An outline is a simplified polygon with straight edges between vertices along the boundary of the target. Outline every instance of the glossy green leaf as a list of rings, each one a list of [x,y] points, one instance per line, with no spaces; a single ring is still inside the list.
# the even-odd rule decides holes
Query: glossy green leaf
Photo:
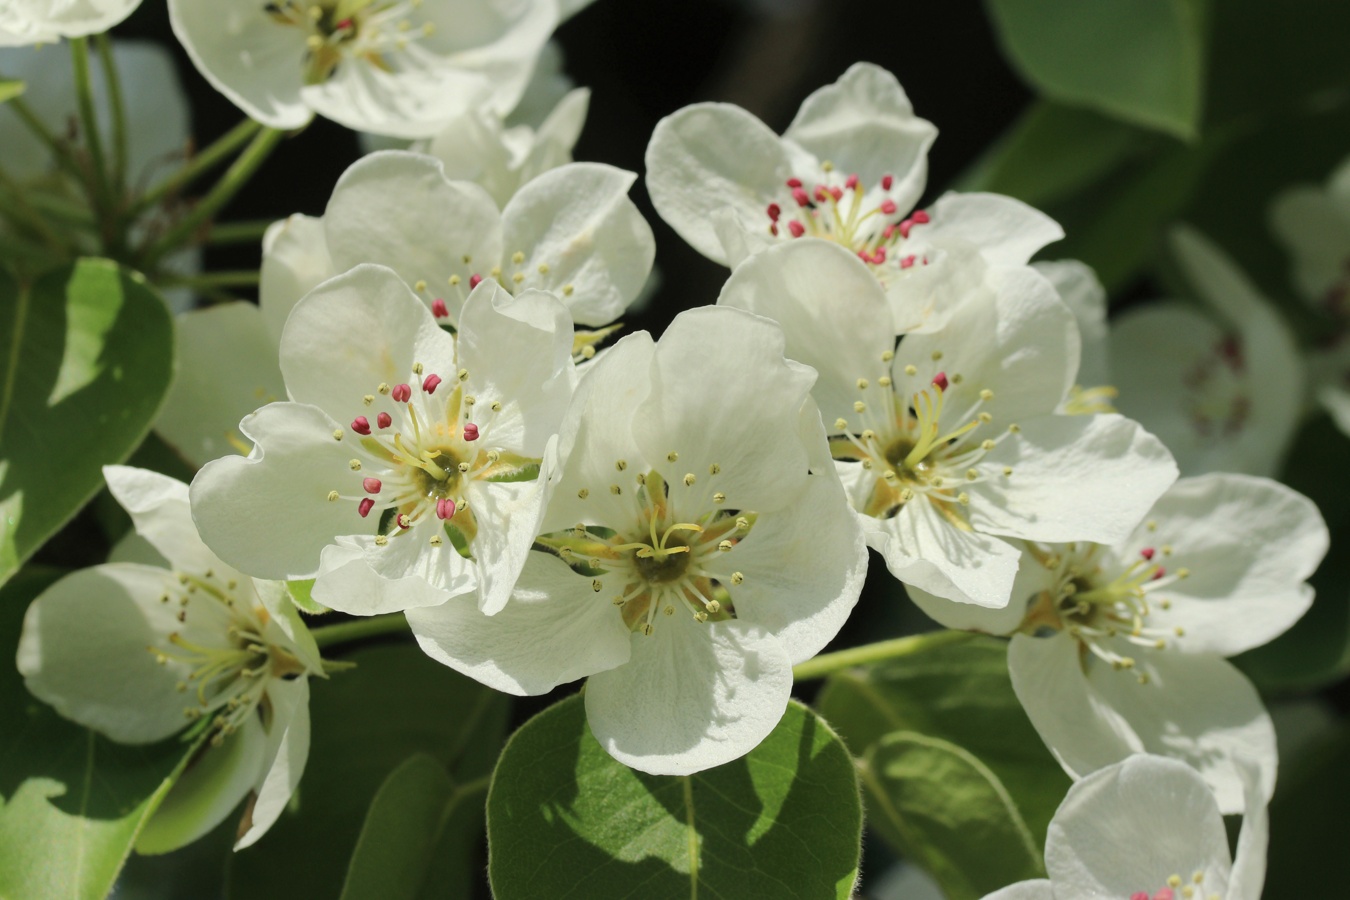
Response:
[[[855,754],[863,757],[889,734],[899,731],[913,732],[954,744],[986,766],[1008,789],[1039,850],[1042,846],[1050,819],[1071,783],[1039,738],[1013,692],[1006,662],[1006,641],[971,635],[963,641],[930,646],[915,654],[864,670],[850,670],[830,677],[817,700],[816,707],[837,728]]]
[[[22,287],[0,273],[0,513],[0,583],[97,493],[103,482],[101,466],[126,459],[147,434],[174,374],[172,319],[161,298],[136,274],[103,260],[85,260],[39,278],[31,287]]]
[[[777,728],[756,748],[740,760],[686,777],[653,776],[630,769],[609,756],[589,732],[582,697],[573,695],[529,721],[512,737],[494,773],[488,800],[489,874],[496,900],[571,896],[589,900],[691,898],[848,898],[858,873],[862,809],[854,766],[843,744],[821,717],[793,701]]]
[[[21,80],[11,79],[0,81],[0,103],[3,103],[22,95],[25,89],[25,83]]]
[[[118,745],[64,719],[27,693],[13,662],[21,623],[29,601],[54,580],[56,572],[25,570],[0,591],[0,659],[7,661],[0,669],[0,839],[0,898],[61,898],[98,900],[108,894],[140,831],[187,762],[192,747],[174,739],[148,746]]]
[[[1007,54],[1022,76],[1046,96],[1067,104],[1085,106],[1133,123],[1190,139],[1198,135],[1205,82],[1205,0],[991,0],[987,4]]]
[[[948,900],[972,900],[1013,882],[1043,876],[1042,852],[1006,787],[988,766],[966,750],[938,738],[904,731],[888,734],[867,751],[863,780],[869,796],[870,823],[938,881]]]
[[[487,777],[456,785],[440,762],[427,754],[417,754],[393,771],[381,786],[370,807],[348,869],[341,900],[411,900],[468,896],[479,876],[472,858],[482,834]]]
[[[317,615],[332,611],[312,599],[312,591],[314,579],[287,582],[288,593],[295,604],[301,611],[313,615]]]
[[[423,752],[438,762],[458,784],[488,775],[503,744],[510,699],[431,661],[410,643],[364,648],[343,658],[357,665],[326,680],[311,679],[311,754],[295,800],[260,843],[231,857],[229,885],[230,896],[239,900],[295,900],[302,897],[338,897],[343,880],[371,803],[388,776],[411,756]]]

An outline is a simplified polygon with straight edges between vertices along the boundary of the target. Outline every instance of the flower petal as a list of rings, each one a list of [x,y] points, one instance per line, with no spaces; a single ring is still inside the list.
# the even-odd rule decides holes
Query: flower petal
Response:
[[[1111,383],[1108,347],[1107,300],[1106,292],[1092,268],[1076,260],[1036,262],[1032,267],[1050,282],[1062,300],[1074,315],[1079,330],[1082,349],[1077,384],[1087,387],[1107,385]]]
[[[902,507],[897,515],[883,520],[861,517],[869,546],[881,553],[892,575],[908,585],[913,585],[946,600],[992,608],[1007,606],[1020,558],[1019,550],[997,537],[959,528],[940,513],[935,502],[917,497]]]
[[[1271,207],[1270,220],[1272,229],[1289,250],[1294,262],[1294,280],[1307,299],[1317,302],[1343,277],[1345,260],[1350,243],[1350,211],[1329,192],[1313,186],[1301,186],[1290,189],[1276,198]]]
[[[339,273],[329,254],[324,222],[320,217],[294,214],[271,224],[263,237],[263,256],[260,273],[259,304],[273,347],[279,344],[286,320],[297,302],[307,293],[329,278]]]
[[[227,580],[239,575],[227,567],[208,549],[197,534],[190,512],[188,485],[167,476],[148,470],[124,466],[105,466],[103,470],[110,492],[131,517],[136,533],[147,540],[168,562],[170,567],[178,571],[199,575],[208,570],[228,569],[220,575]]]
[[[949,192],[938,199],[930,211],[931,223],[915,226],[914,232],[917,238],[932,240],[955,237],[977,246],[986,261],[995,266],[1024,266],[1039,249],[1064,237],[1063,228],[1039,210],[1011,197],[989,193],[957,193]]]
[[[269,684],[267,694],[272,709],[267,731],[268,742],[247,829],[233,845],[236,851],[252,845],[265,834],[286,807],[300,782],[307,761],[310,740],[309,691],[308,678],[300,677],[289,681],[273,679]]]
[[[585,701],[589,725],[597,740],[617,761],[653,775],[687,775],[737,759],[753,749],[773,730],[785,712],[792,684],[791,664],[780,641],[760,628],[737,620],[700,624],[688,616],[675,616],[660,622],[653,635],[632,634],[632,657],[627,664],[595,674],[588,680]]]
[[[1052,882],[1046,879],[1036,879],[1015,883],[985,896],[982,900],[1056,900],[1056,896],[1052,886]]]

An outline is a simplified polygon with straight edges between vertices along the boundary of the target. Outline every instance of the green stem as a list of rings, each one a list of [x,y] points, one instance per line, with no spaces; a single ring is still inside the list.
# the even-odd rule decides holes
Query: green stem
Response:
[[[23,190],[5,170],[0,168],[0,211],[27,225],[39,238],[58,254],[66,252],[69,248],[59,235],[51,228],[46,219],[31,203]]]
[[[107,88],[112,117],[112,168],[113,184],[119,195],[125,185],[128,141],[126,123],[124,99],[120,77],[112,52],[110,39],[106,33],[100,33],[95,39]]]
[[[22,98],[16,97],[6,102],[5,106],[16,114],[33,135],[49,149],[58,163],[71,175],[83,183],[84,178],[82,170],[67,144],[57,138],[33,111]]]
[[[145,267],[150,267],[167,253],[191,241],[201,227],[223,208],[248,181],[285,134],[280,130],[265,128],[259,132],[206,196],[197,201],[192,210],[150,248],[145,257]]]
[[[407,632],[407,624],[403,613],[388,613],[316,628],[311,632],[317,645],[321,649],[339,644],[347,643],[371,637]]]
[[[88,40],[84,36],[70,39],[70,47],[79,112],[86,146],[90,157],[91,178],[96,208],[105,211],[110,209],[112,196],[101,136],[96,117],[89,63]]]
[[[250,220],[237,222],[221,223],[216,223],[211,226],[206,243],[214,245],[224,245],[260,241],[274,220]]]
[[[131,220],[169,196],[177,193],[201,175],[222,162],[258,132],[262,127],[259,123],[247,118],[192,158],[187,164],[149,189],[130,206],[126,214],[126,219]]]
[[[798,681],[818,679],[849,668],[910,656],[930,648],[969,639],[972,634],[961,631],[934,631],[865,645],[818,656],[794,667],[793,671],[794,679]]]

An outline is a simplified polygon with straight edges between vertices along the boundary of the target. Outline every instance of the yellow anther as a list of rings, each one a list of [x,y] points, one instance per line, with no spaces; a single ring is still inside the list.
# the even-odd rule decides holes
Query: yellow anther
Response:
[[[744,582],[745,576],[740,572],[733,572],[730,580],[733,585],[739,585]]]
[[[563,295],[569,297],[574,293],[574,288],[572,284],[567,284],[563,286],[562,291]]]
[[[412,372],[417,375],[421,375],[424,370],[423,364],[419,362],[415,362],[412,367]]]
[[[586,499],[589,495],[589,490],[586,488],[582,488],[578,490],[577,495],[579,499]]]
[[[349,468],[353,471],[357,471],[361,470],[362,466],[360,459],[350,459],[349,462]]]
[[[523,273],[517,272],[512,275],[512,279],[513,283],[517,284],[521,284],[525,277]]]
[[[696,481],[696,477],[694,473],[687,473],[683,479],[683,483],[687,486],[693,486]]]
[[[457,376],[460,381],[464,381],[468,379],[469,373],[466,368],[462,368],[457,371]]]
[[[493,266],[490,272],[491,277],[495,280],[499,280],[502,274],[502,270],[501,266]]]
[[[391,388],[389,384],[383,382],[378,385],[377,389],[378,393],[383,395],[387,395],[391,393]]]
[[[635,477],[636,483],[639,485],[645,485],[647,480],[646,473],[637,473]]]
[[[642,633],[646,636],[650,636],[654,631],[654,627],[651,623],[646,623],[642,628]]]
[[[337,501],[340,497],[339,492],[335,490],[331,490],[327,496],[328,501],[332,502]]]
[[[720,465],[716,463],[712,463],[709,467],[709,475],[716,475],[720,473],[721,469]]]
[[[546,275],[550,272],[550,267],[545,263],[540,263],[537,267],[538,273],[542,275]]]
[[[907,376],[913,376],[917,375],[917,368],[914,364],[905,365],[904,372]]]
[[[365,395],[363,398],[363,403],[368,406],[372,404],[375,399],[373,395]]]
[[[382,547],[388,545],[388,537],[382,534],[376,536],[374,541],[376,545]]]
[[[332,433],[332,437],[336,440],[341,441],[343,437],[343,430],[339,428],[340,429],[335,429]]]
[[[462,256],[462,261],[464,265],[470,265],[472,262],[472,257],[466,254]]]
[[[963,492],[958,495],[958,502],[963,505],[968,505],[970,501],[970,498],[968,493]]]
[[[859,390],[864,390],[868,388],[869,382],[864,378],[860,378],[856,380],[856,385]]]
[[[874,467],[873,461],[870,458],[861,460],[861,465],[864,469],[869,470]]]
[[[706,605],[706,611],[710,614],[716,614],[720,612],[721,608],[720,602],[716,600],[711,600]]]
[[[844,418],[839,418],[835,420],[834,426],[837,431],[847,431],[848,427],[848,423]]]
[[[457,465],[458,470],[462,473],[467,473],[471,467],[470,463],[466,462],[462,462]]]
[[[414,285],[414,290],[420,293],[426,291],[427,287],[427,281],[419,279]]]
[[[982,401],[988,402],[994,400],[994,394],[992,390],[986,389],[980,390],[980,397]]]
[[[720,552],[727,552],[734,548],[734,544],[729,540],[723,540],[717,545]]]
[[[598,592],[603,591],[603,582],[599,579],[594,579],[592,582],[592,587],[593,591]]]
[[[747,518],[742,516],[736,519],[736,527],[742,531],[748,531],[750,527],[750,524]]]
[[[1164,556],[1169,556],[1173,554],[1173,549],[1171,545],[1163,545],[1160,549]]]
[[[616,484],[609,486],[610,493],[614,495],[621,495],[622,491],[621,487]]]
[[[620,459],[615,462],[615,468],[619,471],[623,471],[627,468],[627,464],[626,460]]]
[[[888,376],[883,376],[878,378],[878,382],[879,386],[886,388],[891,387],[892,383],[892,379]]]
[[[983,450],[988,451],[995,449],[996,445],[995,441],[991,439],[983,440],[980,445]]]
[[[1005,466],[1002,470],[1002,474],[1006,477],[1010,476],[1014,473],[1012,467]]]
[[[888,350],[883,352],[880,359],[884,362],[889,362],[893,360],[894,356],[893,350]]]
[[[967,470],[966,475],[967,480],[972,481],[978,480],[979,473],[976,469],[972,468]]]
[[[862,401],[855,401],[853,404],[853,408],[855,412],[860,413],[864,412],[866,409],[866,404]]]
[[[1147,529],[1150,531],[1156,531],[1157,527],[1157,523],[1156,520],[1149,520],[1146,524]]]
[[[943,352],[940,350],[936,350],[931,353],[931,358],[934,362],[939,361],[943,358]]]
[[[465,395],[464,400],[464,405],[470,407],[475,405],[477,401],[475,396],[471,395]]]
[[[306,44],[311,51],[318,51],[323,47],[324,43],[323,39],[317,35],[310,35],[306,40]]]
[[[663,608],[663,614],[667,616],[672,616],[675,611],[674,606],[668,605]]]
[[[1167,880],[1168,885],[1174,889],[1180,886],[1182,880],[1179,875],[1173,873]]]
[[[460,275],[454,274],[456,275],[451,275],[448,279],[448,284],[453,287],[459,285],[461,281]]]
[[[679,456],[677,451],[672,451],[667,454],[667,460],[672,463],[678,461]]]
[[[714,503],[719,504],[725,502],[726,498],[725,494],[721,492],[714,492],[712,500],[713,498]]]
[[[1014,423],[1009,426],[1009,432],[1015,434],[1020,434],[1021,430],[1020,425]]]
[[[494,401],[489,407],[493,412],[497,412],[502,409],[502,405],[500,401]]]
[[[626,601],[622,595],[617,595],[611,599],[612,605],[618,606],[622,606]]]
[[[977,416],[977,420],[982,424],[989,424],[992,420],[992,414],[985,412],[980,412]]]

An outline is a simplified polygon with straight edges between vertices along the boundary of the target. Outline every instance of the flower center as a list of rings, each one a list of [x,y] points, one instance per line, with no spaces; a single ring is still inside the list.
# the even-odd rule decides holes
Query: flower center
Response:
[[[580,574],[591,578],[592,589],[618,606],[630,630],[652,635],[657,615],[672,616],[683,608],[699,623],[736,618],[731,588],[744,582],[744,574],[735,571],[728,577],[711,571],[709,565],[719,554],[733,552],[737,544],[750,532],[757,517],[756,513],[723,508],[727,495],[716,489],[721,467],[714,463],[703,478],[689,472],[672,485],[654,468],[634,475],[630,488],[619,482],[607,486],[612,495],[632,498],[631,517],[605,523],[579,523],[569,531],[538,537],[537,544],[554,552]],[[616,460],[615,469],[621,474],[629,468],[626,460]],[[582,487],[577,494],[583,501],[591,495],[590,489]],[[666,458],[673,463],[679,459],[674,451]]]
[[[1216,343],[1204,357],[1183,375],[1183,384],[1186,390],[1185,401],[1192,425],[1202,438],[1231,437],[1241,432],[1246,425],[1250,412],[1251,402],[1242,345],[1235,337],[1230,336]]]
[[[450,275],[443,286],[427,279],[416,280],[412,285],[415,292],[426,302],[437,321],[443,325],[455,325],[456,311],[462,307],[469,293],[486,279],[494,281],[512,295],[531,286],[542,286],[560,293],[563,298],[571,298],[575,288],[570,282],[557,289],[540,281],[552,272],[548,263],[531,264],[524,250],[516,250],[506,263],[492,265],[485,276],[481,274],[480,259],[477,263],[471,255],[464,255],[451,267],[461,270]],[[611,332],[603,331],[592,333],[592,343],[598,342]],[[574,346],[575,353],[583,353],[584,343]],[[588,359],[595,354],[592,347]],[[452,302],[447,302],[446,297],[452,297]]]
[[[918,495],[933,503],[940,513],[956,526],[968,531],[970,527],[962,508],[970,503],[970,496],[962,487],[999,476],[980,461],[1008,434],[1019,431],[1015,424],[998,437],[976,440],[976,433],[994,420],[992,414],[983,408],[995,399],[992,390],[982,388],[966,408],[955,410],[946,404],[948,387],[963,381],[959,372],[950,376],[940,370],[925,381],[914,364],[899,371],[900,385],[887,374],[874,379],[860,378],[855,383],[861,397],[853,403],[854,417],[837,419],[830,447],[836,460],[857,462],[874,477],[869,494],[863,501],[863,513],[878,518],[890,518]],[[1013,473],[1005,466],[998,471],[1004,479]],[[881,360],[889,364],[894,354],[888,351]],[[935,364],[943,357],[939,350],[932,355]]]
[[[540,461],[490,445],[492,426],[502,408],[501,400],[481,401],[463,389],[469,373],[462,369],[455,375],[453,387],[441,387],[445,380],[416,363],[409,382],[391,386],[384,382],[363,398],[364,412],[349,423],[358,455],[349,460],[347,478],[354,489],[329,491],[329,502],[355,502],[357,514],[364,519],[377,509],[381,510],[375,545],[382,546],[423,526],[431,546],[442,547],[446,536],[465,556],[477,530],[469,500],[475,482],[529,480],[537,476]],[[333,438],[345,440],[348,434],[339,428]]]
[[[306,669],[289,651],[268,642],[264,635],[270,616],[253,595],[252,583],[246,580],[242,585],[234,579],[223,580],[209,570],[199,575],[176,573],[177,586],[162,594],[161,602],[180,606],[177,617],[185,629],[169,634],[166,646],[147,646],[162,666],[172,660],[188,667],[189,673],[176,689],[196,699],[185,707],[185,717],[193,722],[215,712],[209,726],[216,731],[211,740],[218,745],[241,725],[264,698],[269,678],[301,675]]]
[[[1130,894],[1130,900],[1178,900],[1183,897],[1187,900],[1222,900],[1220,894],[1214,892],[1204,893],[1203,884],[1206,876],[1203,871],[1195,871],[1188,883],[1178,873],[1168,877],[1166,885],[1155,892],[1139,891]]]
[[[430,37],[436,29],[433,22],[414,23],[410,17],[422,4],[422,0],[274,0],[263,5],[264,12],[277,24],[298,28],[306,33],[305,82],[312,85],[324,83],[331,78],[345,58],[362,60],[385,72],[393,72],[387,56],[393,51],[404,51],[418,38]]]

